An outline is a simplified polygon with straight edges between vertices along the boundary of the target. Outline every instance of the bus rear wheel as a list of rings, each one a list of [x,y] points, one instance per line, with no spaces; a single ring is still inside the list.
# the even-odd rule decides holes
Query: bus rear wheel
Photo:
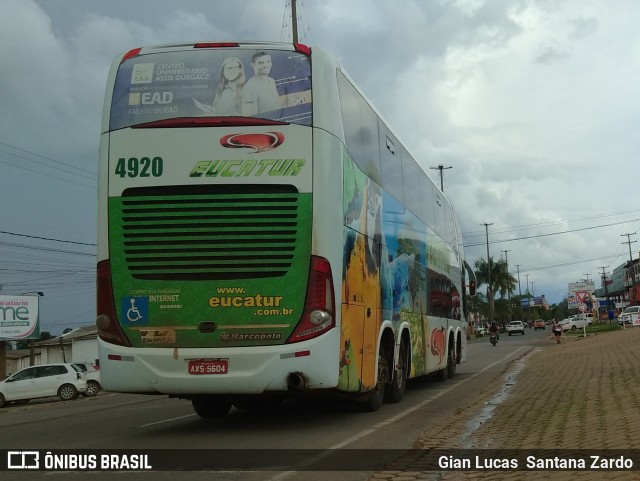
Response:
[[[231,401],[223,397],[215,396],[199,396],[191,399],[194,411],[201,417],[206,419],[211,418],[217,418],[226,416],[229,412],[232,404]]]
[[[406,389],[407,380],[408,376],[409,362],[407,343],[404,339],[400,345],[399,349],[397,366],[393,374],[393,378],[391,383],[386,385],[384,400],[391,403],[398,403],[403,399]]]
[[[445,367],[437,371],[436,375],[436,379],[441,382],[443,382],[450,378],[454,376],[456,369],[456,356],[455,349],[451,343],[448,348],[447,359],[447,363]]]
[[[383,403],[385,394],[385,387],[389,378],[388,373],[388,360],[383,346],[381,344],[378,359],[378,373],[375,387],[368,393],[364,402],[362,402],[361,407],[365,412],[373,412],[379,410]]]
[[[452,342],[449,348],[449,353],[447,361],[447,374],[448,378],[453,378],[455,374],[457,366],[456,350]]]

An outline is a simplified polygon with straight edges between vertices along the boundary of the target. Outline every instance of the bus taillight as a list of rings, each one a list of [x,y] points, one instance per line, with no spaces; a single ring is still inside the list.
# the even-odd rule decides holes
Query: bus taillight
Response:
[[[312,256],[306,296],[305,307],[303,315],[296,328],[289,338],[287,343],[295,343],[315,337],[329,330],[335,326],[335,300],[331,268],[329,261],[323,257]]]
[[[293,43],[295,50],[306,55],[310,55],[311,53],[311,49],[307,46],[303,44],[299,43]]]
[[[138,56],[139,52],[143,49],[139,48],[135,48],[126,53],[122,58],[120,62],[121,63],[131,58]]]
[[[96,325],[100,338],[109,343],[125,346],[131,346],[131,345],[118,324],[118,319],[115,310],[111,280],[110,262],[105,260],[98,263],[97,268],[97,312]]]

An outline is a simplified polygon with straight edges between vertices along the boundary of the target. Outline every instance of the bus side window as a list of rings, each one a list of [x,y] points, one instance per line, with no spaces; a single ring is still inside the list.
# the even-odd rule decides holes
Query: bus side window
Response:
[[[402,164],[405,181],[405,189],[406,193],[405,198],[407,206],[415,215],[426,223],[426,219],[422,209],[423,187],[430,182],[426,174],[420,168],[412,157],[407,152],[403,150]]]
[[[384,190],[392,195],[396,200],[402,204],[405,202],[404,193],[402,162],[402,155],[399,141],[391,133],[381,121],[379,121],[379,128],[380,152],[381,160],[382,184]]]
[[[377,116],[374,111],[370,108],[362,97],[341,72],[338,71],[338,83],[342,118],[347,151],[361,170],[370,178],[380,186],[381,181],[380,176],[380,155],[378,149],[378,139]]]

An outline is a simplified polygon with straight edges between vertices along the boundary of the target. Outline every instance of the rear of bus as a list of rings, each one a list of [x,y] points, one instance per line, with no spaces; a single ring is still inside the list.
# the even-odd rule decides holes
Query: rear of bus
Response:
[[[255,394],[299,388],[333,388],[338,382],[339,334],[336,324],[334,281],[330,262],[312,249],[312,131],[313,113],[310,51],[304,46],[257,44],[192,44],[135,49],[113,62],[107,86],[100,152],[98,284],[97,320],[102,378],[106,391],[164,393],[188,398],[219,394]]]

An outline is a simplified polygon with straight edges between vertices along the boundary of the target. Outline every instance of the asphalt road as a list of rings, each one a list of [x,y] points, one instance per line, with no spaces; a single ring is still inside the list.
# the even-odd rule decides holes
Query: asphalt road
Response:
[[[430,426],[444,418],[454,416],[463,401],[477,394],[490,380],[503,373],[511,361],[524,357],[542,338],[551,336],[551,329],[536,331],[527,329],[524,336],[501,334],[499,344],[493,348],[486,337],[468,342],[468,362],[459,366],[455,378],[442,382],[420,379],[409,382],[405,398],[400,404],[386,404],[376,413],[360,413],[349,401],[323,398],[288,401],[277,407],[247,410],[234,409],[225,419],[204,420],[195,415],[189,402],[158,396],[101,393],[93,398],[80,398],[74,401],[35,401],[28,405],[8,407],[0,410],[0,449],[19,450],[98,450],[124,449],[133,452],[162,449],[182,450],[185,455],[204,456],[203,462],[221,455],[230,464],[255,461],[257,453],[251,449],[270,449],[269,468],[257,468],[251,471],[228,469],[222,472],[208,467],[198,472],[94,472],[89,479],[220,480],[264,481],[337,479],[326,470],[343,466],[333,461],[331,456],[353,450],[352,471],[341,472],[339,478],[345,481],[365,480],[371,472],[411,447],[418,436],[428,431]],[[49,479],[86,479],[87,472],[69,471],[62,473],[32,473],[9,471],[2,474],[3,480],[31,479],[44,474]],[[167,457],[179,457],[182,451],[172,451]],[[193,450],[210,450],[199,454]]]

